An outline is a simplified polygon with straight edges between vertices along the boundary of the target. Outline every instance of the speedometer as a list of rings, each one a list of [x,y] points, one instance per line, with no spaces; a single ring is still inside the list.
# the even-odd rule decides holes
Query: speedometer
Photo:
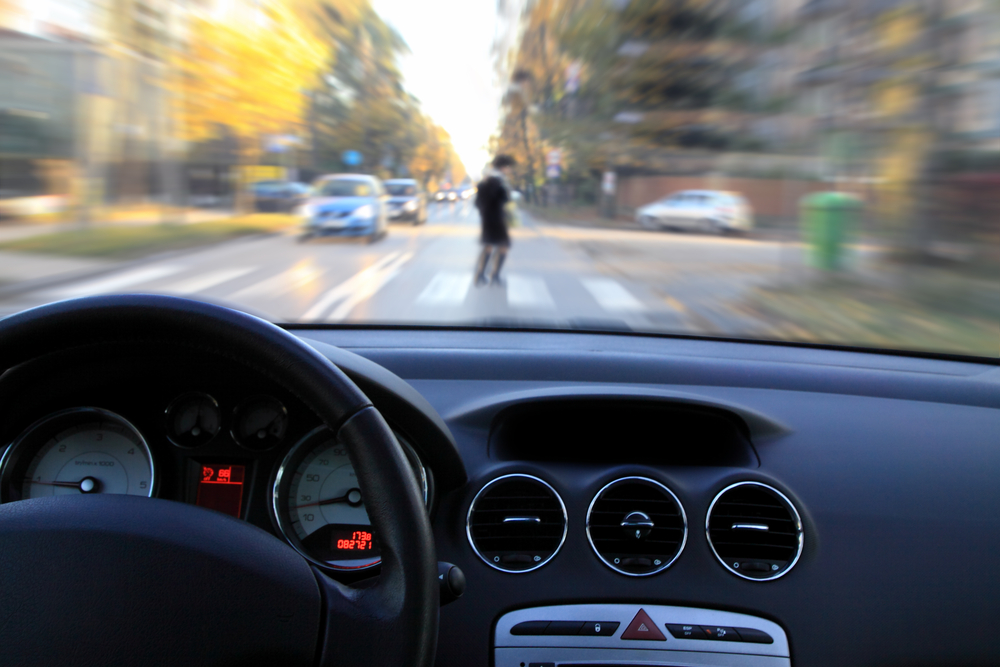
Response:
[[[372,528],[364,504],[364,492],[360,487],[345,446],[324,426],[311,432],[293,447],[280,466],[273,487],[273,512],[285,539],[305,557],[317,564],[335,569],[356,570],[372,567],[380,562],[378,536]],[[414,451],[397,435],[412,466],[426,502],[428,489],[426,473]]]
[[[3,502],[56,495],[101,493],[152,496],[155,481],[152,457],[142,435],[127,421],[117,414],[96,408],[75,408],[50,415],[28,428],[8,449],[3,458],[0,487]]]

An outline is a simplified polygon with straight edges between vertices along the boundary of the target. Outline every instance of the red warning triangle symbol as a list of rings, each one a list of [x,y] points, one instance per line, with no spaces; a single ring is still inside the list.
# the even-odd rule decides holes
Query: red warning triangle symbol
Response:
[[[621,639],[628,640],[666,641],[664,634],[658,629],[656,625],[644,610],[641,608],[621,635]]]

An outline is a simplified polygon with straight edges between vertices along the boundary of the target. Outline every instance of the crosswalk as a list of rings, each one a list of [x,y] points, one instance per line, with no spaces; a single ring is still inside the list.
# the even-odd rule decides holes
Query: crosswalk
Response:
[[[481,315],[523,314],[527,316],[562,315],[569,317],[604,312],[618,317],[643,313],[650,309],[639,296],[617,280],[606,276],[582,276],[521,272],[508,273],[502,286],[476,287],[472,270],[408,268],[415,253],[401,250],[371,259],[370,263],[345,279],[336,280],[331,269],[302,260],[291,266],[233,266],[224,268],[167,263],[141,267],[45,291],[40,294],[46,301],[91,295],[130,292],[149,292],[197,297],[201,295],[255,309],[260,303],[281,303],[299,292],[312,295],[300,313],[282,313],[304,322],[334,322],[348,320],[352,317],[371,318],[373,301],[379,321],[406,320],[408,315],[421,314],[420,319],[447,322],[469,311]],[[407,280],[397,280],[405,268]],[[484,307],[500,311],[484,313]],[[365,304],[365,312],[354,312]]]

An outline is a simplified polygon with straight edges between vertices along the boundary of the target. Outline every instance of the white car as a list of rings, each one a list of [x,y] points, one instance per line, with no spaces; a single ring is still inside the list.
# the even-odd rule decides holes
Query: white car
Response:
[[[646,229],[686,229],[720,234],[750,230],[753,225],[753,217],[751,207],[739,193],[705,190],[688,190],[671,194],[657,201],[639,208],[636,212],[636,221]]]

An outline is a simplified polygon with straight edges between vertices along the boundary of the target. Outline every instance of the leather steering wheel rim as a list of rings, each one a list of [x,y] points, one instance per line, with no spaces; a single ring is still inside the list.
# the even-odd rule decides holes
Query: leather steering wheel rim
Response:
[[[78,648],[64,655],[59,643],[99,641],[68,628],[51,627],[50,619],[59,618],[68,597],[97,605],[91,612],[156,636],[134,641],[117,632],[96,630],[109,644],[94,665],[115,662],[109,655],[127,656],[127,662],[178,663],[177,654],[162,654],[171,637],[184,642],[183,632],[233,645],[232,652],[206,650],[183,657],[186,665],[194,655],[200,664],[281,660],[292,638],[319,635],[296,658],[318,665],[432,665],[437,641],[438,607],[437,563],[429,519],[406,457],[383,418],[356,385],[325,357],[284,330],[256,317],[210,304],[167,296],[122,295],[84,298],[47,305],[0,320],[0,372],[54,351],[96,344],[148,342],[190,345],[259,370],[295,394],[344,441],[365,494],[367,512],[380,540],[382,564],[377,583],[367,588],[351,589],[330,579],[274,536],[244,522],[180,503],[122,496],[72,496],[20,501],[0,506],[0,614],[8,614],[6,623],[0,623],[0,645],[5,646],[5,659],[16,659],[19,644],[26,656],[52,645],[52,652],[30,658],[34,664],[80,661]],[[58,578],[70,575],[57,565],[68,558],[98,570],[117,567],[148,573],[146,585],[162,593],[162,599],[148,600],[125,589],[119,595],[125,599],[102,600],[85,584],[54,587],[42,576],[46,567]],[[153,580],[168,553],[179,562],[203,562],[204,570],[195,576],[202,586],[214,586],[211,575],[245,582],[244,590],[231,591],[236,602],[226,607],[207,597],[175,603],[189,584],[183,572],[170,571],[166,581]],[[184,614],[184,605],[218,606],[225,618],[201,613],[198,623],[157,630],[165,621]],[[266,611],[270,599],[287,601],[288,612]],[[38,625],[36,641],[24,636],[25,629]],[[31,605],[18,604],[19,596],[31,596]]]

